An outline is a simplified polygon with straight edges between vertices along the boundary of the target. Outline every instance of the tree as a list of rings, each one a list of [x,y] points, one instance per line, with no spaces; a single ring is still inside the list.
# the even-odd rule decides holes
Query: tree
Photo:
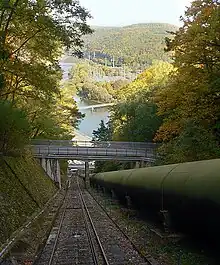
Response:
[[[122,88],[118,93],[118,98],[121,102],[112,108],[111,117],[112,126],[114,129],[113,139],[120,141],[148,141],[152,142],[154,138],[156,132],[159,128],[162,122],[162,118],[157,115],[157,107],[154,101],[154,96],[156,92],[163,89],[169,78],[169,74],[174,70],[172,66],[168,63],[162,62],[155,62],[152,67],[147,69],[137,77],[134,81],[127,85]]]
[[[112,140],[112,128],[110,123],[105,124],[103,120],[101,120],[98,129],[93,131],[93,136],[92,141],[97,142],[107,142]],[[122,169],[122,165],[120,162],[116,161],[95,161],[95,172],[100,172],[113,171],[117,170]]]
[[[111,66],[113,65],[113,55],[114,57],[115,66],[121,67],[125,65],[130,67],[136,73],[145,69],[150,66],[155,59],[165,61],[171,61],[169,55],[169,54],[164,53],[164,37],[171,37],[170,31],[175,31],[179,28],[175,26],[163,23],[148,23],[146,24],[140,24],[123,27],[109,28],[103,27],[95,28],[94,34],[85,37],[85,54],[86,58],[91,60],[96,63]]]
[[[205,129],[201,125],[193,123],[195,121],[188,121],[179,135],[167,143],[162,145],[159,150],[160,154],[160,163],[164,164],[175,163],[181,163],[188,162],[196,160],[212,159],[220,156],[220,150],[217,145],[216,140],[211,131]]]
[[[70,73],[70,81],[65,86],[73,89],[71,90],[75,90],[75,94],[79,95],[83,99],[87,100],[91,100],[99,102],[114,102],[117,98],[117,93],[120,87],[127,82],[122,81],[112,82],[101,81],[97,81],[97,79],[102,78],[108,73],[108,77],[112,75],[111,68],[100,65],[96,65],[95,63],[80,62],[73,67]]]
[[[58,72],[60,68],[57,60],[61,53],[63,48],[72,49],[74,53],[79,53],[83,43],[81,36],[91,32],[90,28],[86,25],[86,20],[89,16],[88,12],[80,6],[78,2],[73,0],[50,1],[46,0],[40,1],[27,1],[16,0],[14,1],[3,1],[0,6],[0,29],[1,33],[0,46],[1,53],[0,64],[0,71],[4,81],[4,85],[1,90],[0,97],[6,97],[18,95],[25,96],[35,96],[42,97],[50,95],[50,93],[58,92],[58,82],[61,76]]]
[[[220,79],[218,73],[220,68],[219,59],[220,46],[216,43],[218,38],[218,30],[220,25],[219,18],[219,13],[220,5],[217,1],[201,0],[193,1],[191,6],[185,13],[186,18],[182,18],[184,25],[176,34],[173,41],[168,41],[168,49],[174,53],[174,65],[179,69],[172,77],[168,87],[159,93],[158,98],[159,113],[163,115],[168,113],[166,125],[169,125],[169,121],[176,123],[181,127],[181,123],[188,118],[193,118],[200,121],[207,127],[214,125],[218,109],[217,105],[219,100],[218,96],[219,88],[218,84]]]
[[[32,130],[31,137],[70,137],[73,130],[73,126],[77,126],[78,121],[81,117],[73,100],[70,107],[70,100],[63,96],[64,91],[60,87],[60,82],[62,75],[58,59],[64,50],[71,50],[73,54],[82,55],[82,49],[83,43],[82,36],[92,32],[86,21],[90,16],[88,12],[80,6],[79,2],[74,0],[50,0],[34,1],[9,0],[0,2],[0,101],[10,100],[13,106],[27,111],[27,116]]]
[[[75,102],[68,89],[63,88],[59,97],[55,98],[45,104],[40,101],[33,100],[29,100],[27,105],[25,108],[28,114],[28,117],[31,122],[30,122],[32,134],[32,138],[60,139],[71,139],[74,133],[72,128],[77,128],[79,122],[83,116],[82,114],[78,112]],[[24,103],[20,104],[23,105]]]
[[[114,140],[126,141],[147,142],[152,142],[154,138],[156,132],[160,126],[162,122],[162,118],[157,116],[157,108],[155,104],[151,102],[142,102],[137,100],[135,101],[127,102],[119,104],[114,108],[112,112],[111,119],[113,121],[113,125],[115,129]]]
[[[167,143],[176,139],[184,139],[179,135],[185,135],[184,131],[188,128],[189,121],[193,122],[197,126],[201,127],[201,134],[205,130],[206,134],[210,134],[210,139],[217,137],[218,142],[220,142],[218,125],[220,118],[219,114],[220,90],[220,45],[219,41],[220,37],[220,5],[219,1],[213,0],[195,0],[187,10],[182,20],[184,24],[175,35],[172,41],[167,39],[167,50],[173,52],[174,65],[177,69],[172,75],[168,84],[163,90],[159,91],[155,99],[158,107],[158,114],[164,117],[164,121],[157,134],[155,140]],[[191,151],[195,148],[193,141],[191,144]],[[194,159],[198,158],[196,155]]]
[[[18,150],[24,148],[25,144],[27,144],[30,138],[30,126],[27,118],[27,114],[23,111],[19,109],[14,108],[11,102],[6,101],[2,102],[0,100],[0,152],[6,153],[11,152],[18,152]]]
[[[97,130],[94,130],[92,134],[93,134],[93,136],[92,140],[95,141],[99,141],[97,142],[101,141],[102,142],[107,141],[111,141],[112,137],[112,129],[110,123],[106,123],[108,124],[106,126],[104,122],[102,119]]]

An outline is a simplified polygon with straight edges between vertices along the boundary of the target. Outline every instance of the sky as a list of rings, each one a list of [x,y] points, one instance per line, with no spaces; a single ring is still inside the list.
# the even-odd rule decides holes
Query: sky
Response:
[[[134,24],[139,23],[160,22],[173,24],[178,26],[182,25],[180,24],[179,17],[184,14],[185,6],[189,6],[191,0],[79,0],[82,6],[89,10],[93,18],[93,19],[88,22],[92,25],[103,26],[122,26]]]

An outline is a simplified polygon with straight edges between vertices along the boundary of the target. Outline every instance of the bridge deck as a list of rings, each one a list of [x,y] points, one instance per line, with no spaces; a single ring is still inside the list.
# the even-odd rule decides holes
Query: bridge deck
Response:
[[[155,145],[143,143],[137,143],[136,145],[131,143],[117,142],[94,142],[96,143],[88,142],[83,142],[84,144],[77,142],[77,143],[73,142],[72,141],[70,145],[70,141],[58,142],[51,141],[50,144],[35,142],[35,145],[31,146],[35,157],[42,158],[72,159],[76,160],[89,161],[109,160],[132,161],[138,161],[142,160],[147,161],[155,161]],[[77,145],[81,144],[81,146]]]
[[[79,107],[79,110],[93,109],[107,107],[115,105],[115,103],[105,103],[101,104],[91,105],[83,107]]]

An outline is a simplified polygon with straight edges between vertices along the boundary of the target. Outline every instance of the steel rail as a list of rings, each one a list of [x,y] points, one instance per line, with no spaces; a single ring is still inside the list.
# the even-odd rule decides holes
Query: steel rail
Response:
[[[86,226],[86,230],[89,241],[89,243],[92,254],[93,261],[95,265],[96,265],[100,264],[98,262],[98,258],[96,252],[95,246],[92,238],[91,230],[89,228],[89,223],[88,223],[86,215],[87,215],[87,214],[85,210],[84,205],[81,194],[80,193],[80,197],[81,207],[83,212],[85,224]],[[79,188],[78,180],[77,178],[77,184]]]
[[[144,255],[141,251],[135,244],[131,238],[125,233],[114,219],[112,219],[112,218],[106,210],[100,203],[87,188],[87,191],[97,204],[105,213],[107,216],[120,231],[131,244],[132,246],[145,261],[146,262],[150,265],[158,265],[160,264],[149,255]]]
[[[60,221],[58,230],[54,244],[50,257],[50,259],[48,263],[48,265],[51,265],[53,261],[55,251],[56,251],[58,240],[62,226],[66,210],[67,205],[66,207],[65,205],[65,209],[64,209],[62,214],[61,221]]]
[[[92,228],[95,235],[95,237],[101,251],[102,256],[104,261],[106,265],[110,265],[110,263],[109,263],[103,247],[101,241],[97,232],[94,224],[89,211],[85,201],[83,197],[83,196],[78,180],[78,176],[77,178],[77,183],[79,191],[80,196],[82,203],[83,208],[84,208],[87,215]]]
[[[54,244],[50,257],[50,259],[48,263],[48,265],[51,265],[53,261],[55,251],[56,251],[58,240],[60,233],[63,223],[67,207],[66,199],[67,193],[67,191],[70,187],[70,181],[66,191],[64,200],[63,205],[65,205],[65,207],[62,214],[58,229]]]
[[[62,226],[65,214],[67,207],[66,200],[68,189],[70,188],[71,182],[69,181],[65,194],[64,201],[63,200],[63,205],[65,205],[65,207],[62,214],[58,229],[54,244],[50,257],[50,259],[48,263],[48,265],[51,265],[53,261],[55,251],[56,251],[57,244],[60,233]]]

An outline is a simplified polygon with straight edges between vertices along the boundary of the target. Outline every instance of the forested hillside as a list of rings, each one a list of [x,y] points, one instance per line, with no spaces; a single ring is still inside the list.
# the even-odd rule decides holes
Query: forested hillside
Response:
[[[187,10],[182,18],[183,26],[175,33],[171,39],[166,39],[166,50],[172,53],[173,57],[173,62],[160,62],[154,63],[136,78],[135,80],[121,88],[117,95],[118,104],[113,107],[111,112],[110,121],[107,125],[101,124],[99,129],[93,133],[96,140],[141,141],[156,142],[160,144],[159,152],[161,161],[157,162],[164,164],[185,162],[216,158],[220,156],[220,46],[220,5],[219,1],[213,0],[195,0]],[[103,170],[118,169],[122,165],[105,163],[106,164],[99,164],[97,168]]]
[[[108,64],[112,64],[113,56],[115,65],[121,66],[122,62],[137,69],[144,69],[151,64],[154,59],[168,61],[170,60],[169,54],[164,53],[165,41],[165,37],[170,37],[171,35],[166,31],[177,31],[177,27],[173,25],[162,23],[149,23],[147,24],[139,24],[123,27],[95,27],[93,34],[85,36],[85,56],[90,58],[95,61]]]

